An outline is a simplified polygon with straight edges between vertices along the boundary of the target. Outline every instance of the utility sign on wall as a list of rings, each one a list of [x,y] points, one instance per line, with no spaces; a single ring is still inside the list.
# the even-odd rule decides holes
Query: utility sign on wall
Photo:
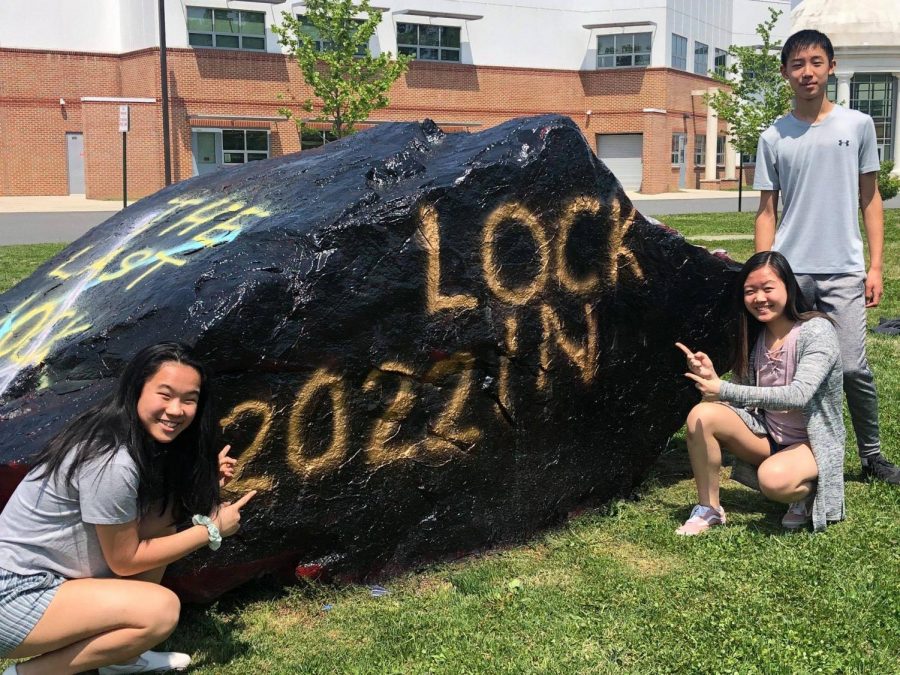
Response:
[[[119,131],[124,133],[129,131],[129,105],[119,105]]]

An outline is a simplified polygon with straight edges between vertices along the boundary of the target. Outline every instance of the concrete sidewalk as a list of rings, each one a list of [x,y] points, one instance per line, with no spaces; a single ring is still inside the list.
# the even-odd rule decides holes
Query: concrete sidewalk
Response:
[[[81,195],[70,195],[66,196],[0,196],[0,213],[31,213],[116,212],[122,209],[121,201],[107,200],[90,200]],[[647,201],[678,200],[736,199],[737,191],[711,191],[690,189],[678,192],[647,195],[635,192],[627,192],[629,198],[636,203]],[[757,200],[759,192],[746,189],[743,193],[745,199]],[[129,205],[135,202],[130,200]]]
[[[82,195],[69,195],[67,196],[0,196],[0,213],[50,213],[73,212],[116,212],[122,209],[122,201],[92,200],[87,199]],[[134,204],[133,200],[129,204]]]

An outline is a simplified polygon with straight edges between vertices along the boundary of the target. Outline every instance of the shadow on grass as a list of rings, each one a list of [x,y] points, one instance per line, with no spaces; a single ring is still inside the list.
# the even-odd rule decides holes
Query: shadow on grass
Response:
[[[739,525],[763,534],[783,536],[794,533],[781,527],[781,519],[788,506],[769,500],[757,491],[745,487],[726,479],[720,485],[720,500],[727,514],[738,517]],[[645,494],[651,490],[666,488],[693,478],[686,445],[683,437],[674,437],[655,464],[648,479],[641,488],[641,492]],[[687,518],[692,504],[675,503],[661,498],[658,503],[667,510],[675,528]],[[723,466],[731,466],[734,458],[729,453],[724,453]]]
[[[323,591],[312,584],[302,584],[285,585],[269,575],[242,585],[227,593],[210,605],[191,604],[183,606],[180,626],[162,649],[172,649],[189,652],[196,656],[191,669],[227,664],[237,658],[247,655],[252,649],[252,643],[240,636],[248,634],[247,626],[243,618],[244,610],[253,604],[282,602],[292,595],[314,597]]]

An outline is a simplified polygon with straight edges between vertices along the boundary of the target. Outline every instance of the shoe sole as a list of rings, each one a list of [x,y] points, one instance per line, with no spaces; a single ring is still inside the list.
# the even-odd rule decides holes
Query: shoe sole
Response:
[[[782,527],[787,530],[797,530],[805,528],[811,522],[808,520],[801,523],[786,523],[782,522]]]

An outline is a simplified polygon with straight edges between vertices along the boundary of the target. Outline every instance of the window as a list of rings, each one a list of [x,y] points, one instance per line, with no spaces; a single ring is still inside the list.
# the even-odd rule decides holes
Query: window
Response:
[[[673,166],[679,166],[685,164],[686,146],[686,136],[681,133],[676,133],[672,135],[671,156],[671,162]]]
[[[875,128],[877,148],[880,160],[893,158],[893,146],[894,88],[895,84],[893,75],[888,74],[857,74],[851,79],[849,107],[872,116]]]
[[[846,105],[848,102],[843,102],[837,101],[837,78],[833,75],[829,75],[826,88],[826,95],[829,100],[840,105]]]
[[[330,142],[337,140],[337,136],[330,131],[316,129],[304,128],[301,133],[300,137],[301,145],[301,150],[309,150],[320,147]]]
[[[409,23],[397,23],[397,34],[398,52],[422,60],[460,62],[460,27],[455,27],[415,24]]]
[[[695,153],[694,162],[695,166],[705,166],[706,139],[705,135],[695,135]]]
[[[714,51],[714,71],[718,74],[724,77],[727,65],[727,52],[717,48]]]
[[[240,164],[252,161],[267,159],[269,155],[269,140],[267,131],[259,130],[226,130],[222,131],[223,164]]]
[[[695,40],[694,61],[694,74],[707,75],[709,69],[708,65],[709,47],[705,44]]]
[[[718,136],[716,146],[716,165],[724,165],[725,161],[726,139],[724,136]]]
[[[234,10],[214,9],[198,7],[187,7],[187,23],[190,46],[254,50],[265,51],[265,13]]]
[[[687,70],[687,38],[673,33],[672,36],[672,67],[683,70]]]
[[[298,19],[302,24],[301,32],[307,35],[313,40],[316,51],[321,52],[329,50],[333,47],[333,42],[321,40],[319,29],[314,26],[305,15],[298,15]],[[368,52],[368,44],[361,44],[357,46],[356,56],[365,56]],[[350,19],[357,27],[365,22],[361,19]]]
[[[597,68],[608,68],[642,66],[650,66],[651,44],[651,33],[627,33],[623,34],[598,36],[598,55]]]

